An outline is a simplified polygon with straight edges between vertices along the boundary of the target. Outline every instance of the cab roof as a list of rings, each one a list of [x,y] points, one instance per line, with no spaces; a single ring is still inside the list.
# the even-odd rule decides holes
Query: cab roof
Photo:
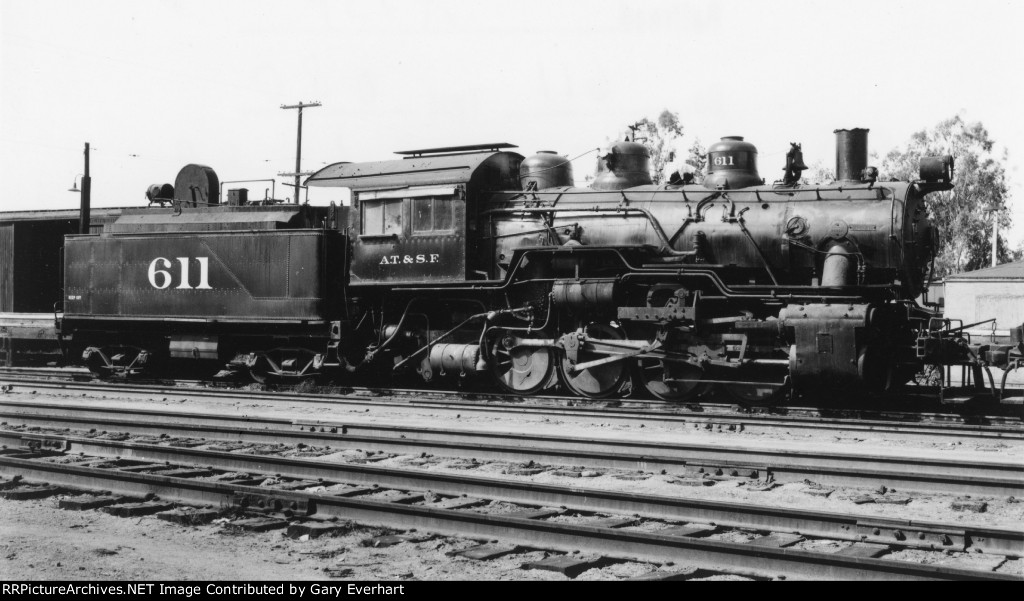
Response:
[[[312,174],[304,183],[309,186],[328,187],[346,187],[355,191],[389,189],[417,186],[469,184],[479,172],[498,166],[510,156],[521,161],[523,157],[517,153],[491,150],[482,152],[464,152],[430,156],[412,156],[403,159],[357,163],[340,162],[329,165]]]

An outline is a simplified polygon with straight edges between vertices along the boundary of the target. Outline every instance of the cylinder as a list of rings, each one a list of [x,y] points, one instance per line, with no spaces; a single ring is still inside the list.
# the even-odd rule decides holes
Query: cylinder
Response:
[[[860,181],[862,172],[868,165],[868,135],[869,129],[861,128],[841,129],[834,130],[836,137],[836,181]]]
[[[552,301],[556,306],[577,309],[599,307],[613,307],[615,303],[615,283],[607,281],[594,282],[571,280],[562,280],[554,282],[552,290]]]
[[[462,374],[483,369],[480,360],[479,344],[439,344],[431,347],[429,354],[429,363],[432,370],[442,374],[451,373]]]
[[[836,244],[829,249],[824,261],[822,272],[821,286],[826,287],[839,287],[846,286],[851,284],[851,276],[853,272],[851,257],[848,250],[842,244]]]
[[[524,160],[520,167],[520,178],[522,189],[527,189],[531,183],[535,184],[534,189],[540,189],[570,186],[574,184],[572,164],[568,159],[559,155],[553,151],[538,151],[537,153]]]
[[[157,202],[170,201],[174,199],[174,189],[172,185],[168,183],[163,184],[154,184],[148,187],[146,194],[147,200],[151,203]]]

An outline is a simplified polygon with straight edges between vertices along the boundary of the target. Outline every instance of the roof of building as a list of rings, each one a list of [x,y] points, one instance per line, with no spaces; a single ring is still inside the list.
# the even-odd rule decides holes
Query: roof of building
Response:
[[[44,210],[31,210],[0,212],[0,222],[43,221],[66,220],[78,220],[80,216],[80,210],[76,208],[74,209]],[[122,208],[95,208],[91,208],[90,218],[95,219],[105,217],[115,217],[122,212]]]
[[[1017,261],[983,269],[951,275],[945,278],[947,282],[951,281],[992,280],[1024,280],[1024,261]]]

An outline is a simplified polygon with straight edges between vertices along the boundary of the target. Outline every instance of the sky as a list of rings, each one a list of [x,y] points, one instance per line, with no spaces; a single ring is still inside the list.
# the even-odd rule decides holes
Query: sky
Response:
[[[83,144],[91,143],[92,206],[143,206],[149,184],[171,182],[188,162],[209,165],[224,180],[264,179],[295,170],[296,111],[279,108],[302,101],[323,103],[304,112],[303,170],[315,170],[333,162],[385,160],[396,150],[494,142],[513,142],[525,156],[542,149],[575,156],[603,145],[626,125],[668,109],[678,113],[685,132],[682,149],[697,138],[707,145],[726,135],[741,135],[758,147],[761,175],[770,181],[780,177],[790,142],[802,142],[806,164],[834,165],[834,129],[869,127],[869,149],[880,156],[907,143],[912,134],[959,113],[966,121],[981,121],[1008,158],[1012,247],[1024,242],[1024,121],[1019,117],[1024,88],[1024,47],[1018,30],[1024,19],[1024,3],[1003,0],[841,1],[525,0],[510,3],[487,0],[243,0],[0,0],[0,210],[74,208],[79,198],[69,190],[83,171]],[[315,205],[341,199],[338,190],[313,188],[308,196]],[[592,153],[575,165],[578,182],[594,166]],[[276,197],[291,197],[290,178],[277,177]],[[262,197],[265,184],[251,183],[250,197]]]

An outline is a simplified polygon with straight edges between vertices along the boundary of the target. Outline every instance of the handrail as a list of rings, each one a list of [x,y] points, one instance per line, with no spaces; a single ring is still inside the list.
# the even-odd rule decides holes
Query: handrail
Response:
[[[673,248],[669,239],[658,221],[647,209],[617,206],[608,208],[592,207],[588,209],[554,208],[504,208],[490,209],[481,213],[485,215],[497,214],[533,213],[544,214],[559,212],[590,213],[609,213],[613,215],[626,214],[631,212],[643,214],[651,225],[664,245],[658,251],[673,256],[693,256],[695,251],[678,251]]]

